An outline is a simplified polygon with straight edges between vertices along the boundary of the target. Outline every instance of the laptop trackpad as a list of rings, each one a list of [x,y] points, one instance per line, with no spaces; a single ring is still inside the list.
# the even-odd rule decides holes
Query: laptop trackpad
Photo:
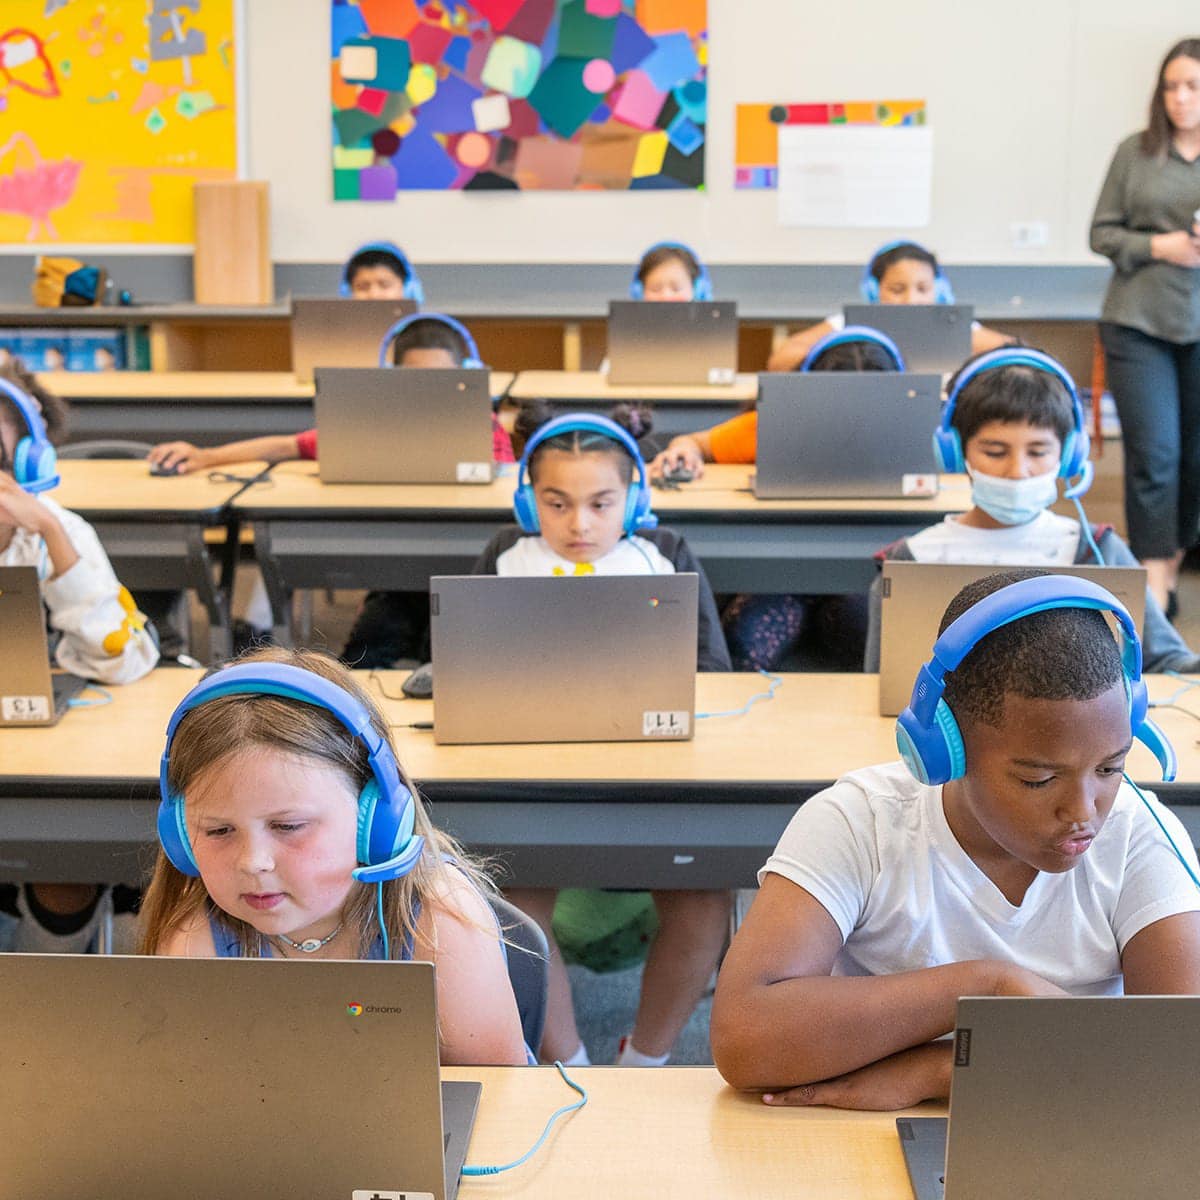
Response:
[[[443,1125],[445,1148],[446,1200],[455,1200],[458,1191],[461,1173],[468,1151],[470,1138],[475,1120],[482,1087],[481,1083],[472,1081],[442,1081]]]
[[[944,1180],[948,1120],[944,1118],[897,1118],[896,1124],[915,1200],[944,1200],[945,1193]]]

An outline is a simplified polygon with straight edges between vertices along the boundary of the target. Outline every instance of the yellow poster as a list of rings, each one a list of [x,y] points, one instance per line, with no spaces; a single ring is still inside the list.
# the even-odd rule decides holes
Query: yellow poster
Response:
[[[192,184],[197,181],[237,178],[235,83],[234,0],[4,0],[0,5],[0,244],[190,243],[193,239]]]

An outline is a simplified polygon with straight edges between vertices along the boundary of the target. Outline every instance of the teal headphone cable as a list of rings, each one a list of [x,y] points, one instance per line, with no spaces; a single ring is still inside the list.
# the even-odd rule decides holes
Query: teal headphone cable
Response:
[[[1195,886],[1200,890],[1200,879],[1179,849],[1146,795],[1130,777],[1127,773],[1123,773],[1124,778],[1137,794],[1159,828],[1174,854]]]
[[[782,676],[759,667],[758,673],[769,681],[768,691],[755,693],[741,708],[719,712],[705,713],[699,712],[695,714],[695,720],[738,716],[746,714],[752,705],[761,700],[771,700],[783,682]]]
[[[576,1082],[568,1075],[562,1062],[556,1060],[554,1064],[563,1080],[572,1089],[579,1094],[580,1099],[555,1111],[548,1120],[540,1136],[532,1147],[517,1159],[503,1165],[463,1166],[461,1174],[466,1177],[494,1175],[518,1167],[530,1159],[542,1147],[555,1123],[562,1117],[583,1107],[588,1101],[588,1094],[585,1088]]]

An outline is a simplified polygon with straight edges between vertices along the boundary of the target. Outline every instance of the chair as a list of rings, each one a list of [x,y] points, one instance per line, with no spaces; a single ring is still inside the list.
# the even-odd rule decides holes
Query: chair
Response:
[[[57,456],[61,459],[145,459],[152,448],[152,443],[123,439],[97,439],[66,444],[57,448]]]
[[[548,991],[548,945],[543,931],[533,919],[499,895],[490,895],[488,899],[497,918],[505,944],[508,974],[517,1003],[524,1039],[528,1047],[536,1054],[542,1037],[545,1022]]]

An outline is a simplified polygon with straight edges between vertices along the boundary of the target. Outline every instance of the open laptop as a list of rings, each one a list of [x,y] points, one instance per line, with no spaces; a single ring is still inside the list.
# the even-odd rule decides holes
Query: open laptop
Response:
[[[353,368],[316,368],[315,414],[319,440],[319,473],[324,483],[432,484],[437,483],[489,483],[493,477],[493,439],[488,371],[479,369]]]
[[[388,329],[398,320],[419,310],[417,303],[411,300],[360,300],[348,298],[293,299],[291,327],[292,362],[297,381],[311,383],[317,366],[374,366],[378,364],[380,343]]]
[[[453,1200],[475,1116],[481,1084],[440,1083],[433,964],[419,963],[6,954],[0,978],[0,1006],[7,1016],[6,1048],[0,1060],[0,1194],[6,1197],[121,1197],[125,1200],[161,1200],[165,1197],[314,1197],[365,1200],[374,1196]]]
[[[929,431],[937,425],[940,409],[940,376],[874,372],[822,372],[759,375],[758,448],[753,487],[758,498],[858,498],[932,496],[937,491],[937,471],[931,448]]]
[[[735,382],[738,356],[738,326],[736,302],[693,301],[676,303],[615,300],[609,302],[607,355],[609,362],[608,382],[625,385],[731,385]]]
[[[963,998],[958,1001],[949,1118],[897,1118],[896,1123],[916,1200],[1012,1200],[1016,1198],[1071,1197],[1105,1200],[1153,1197],[1157,1200],[1192,1200],[1200,1177],[1200,1142],[1195,1135],[1195,1115],[1200,1109],[1200,1044],[1196,1037],[1200,996],[1140,996],[1095,998]]]
[[[684,573],[672,575],[547,578],[454,576],[431,578],[432,651],[436,682],[434,694],[434,737],[438,743],[497,743],[683,740],[693,737],[698,613],[698,576]]]
[[[51,671],[49,649],[37,570],[33,567],[0,567],[0,728],[54,725],[67,710],[70,700],[87,686],[86,680],[70,674]]]
[[[844,306],[845,324],[863,325],[876,329],[890,337],[900,348],[908,371],[944,374],[956,371],[971,354],[971,333],[974,316],[974,305],[938,305],[865,304]]]
[[[954,596],[967,584],[985,576],[1016,568],[1003,565],[967,565],[884,561],[882,568],[881,592],[880,713],[886,716],[898,715],[909,703],[918,671],[929,658],[943,614]],[[1142,630],[1145,607],[1146,573],[1143,567],[1057,566],[1046,568],[1056,573],[1089,579],[1113,594],[1129,611],[1137,628]]]

